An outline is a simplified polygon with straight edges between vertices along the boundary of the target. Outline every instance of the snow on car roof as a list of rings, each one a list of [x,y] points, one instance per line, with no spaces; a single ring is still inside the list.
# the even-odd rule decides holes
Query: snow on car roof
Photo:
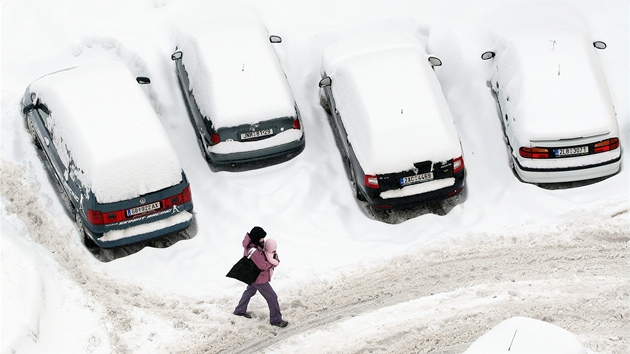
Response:
[[[253,14],[246,11],[241,11],[199,23],[186,22],[185,29],[179,28],[178,48],[184,53],[182,59],[188,73],[190,84],[201,113],[213,121],[216,127],[225,127],[259,122],[264,120],[295,115],[295,102],[287,80],[274,49],[269,39],[269,35],[261,23]]]
[[[502,112],[516,120],[515,133],[522,136],[524,140],[537,141],[565,139],[598,135],[612,132],[616,135],[615,113],[604,75],[591,39],[581,31],[573,29],[567,30],[559,26],[546,26],[535,29],[528,27],[505,36],[497,53],[497,78],[510,101],[508,112]]]
[[[501,353],[510,354],[544,353],[565,354],[586,354],[587,352],[575,335],[565,329],[551,323],[527,317],[517,316],[504,320],[495,326],[476,340],[463,354],[499,354]]]
[[[65,166],[72,160],[78,169],[76,173],[84,187],[91,189],[99,202],[104,203],[124,200],[171,186],[181,182],[181,167],[175,152],[156,114],[143,91],[125,65],[115,62],[100,62],[77,67],[50,74],[37,80],[30,85],[30,90],[47,105],[53,118],[51,129],[55,146]]]
[[[462,155],[459,140],[452,117],[435,75],[428,61],[426,51],[417,38],[403,32],[380,32],[349,37],[326,48],[322,60],[322,70],[333,79],[331,87],[337,108],[343,120],[350,141],[359,161],[366,173],[384,173],[409,169],[414,163],[428,160],[445,161]]]

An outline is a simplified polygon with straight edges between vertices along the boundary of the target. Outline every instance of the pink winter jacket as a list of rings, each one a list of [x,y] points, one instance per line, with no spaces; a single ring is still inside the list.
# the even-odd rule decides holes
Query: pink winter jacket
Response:
[[[242,244],[244,248],[244,256],[248,255],[250,249],[255,247],[258,250],[254,252],[251,257],[252,261],[256,264],[261,271],[260,275],[256,278],[255,284],[262,284],[267,283],[271,280],[272,270],[274,265],[267,261],[266,257],[265,257],[263,248],[259,247],[252,243],[248,232],[244,238]]]

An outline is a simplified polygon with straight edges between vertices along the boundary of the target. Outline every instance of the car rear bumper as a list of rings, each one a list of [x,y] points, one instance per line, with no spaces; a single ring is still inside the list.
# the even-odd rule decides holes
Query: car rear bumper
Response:
[[[184,230],[190,226],[194,217],[192,213],[192,202],[190,208],[175,214],[168,215],[168,217],[122,229],[111,230],[101,234],[95,233],[87,227],[84,228],[85,233],[101,248],[113,248],[156,239],[178,231]]]
[[[555,168],[533,168],[523,167],[516,158],[514,161],[514,168],[517,174],[524,182],[535,183],[552,183],[571,182],[591,179],[609,176],[618,172],[620,168],[621,156],[614,159],[596,164],[573,167]]]
[[[267,161],[284,157],[288,160],[300,154],[303,150],[305,146],[305,138],[303,134],[300,139],[292,141],[288,143],[267,148],[248,151],[244,151],[231,153],[217,153],[209,152],[208,154],[211,165],[218,167],[232,167],[254,162],[259,162],[263,163]]]
[[[432,191],[408,196],[395,198],[382,198],[379,196],[366,196],[367,202],[372,208],[379,209],[405,209],[423,205],[424,204],[435,201],[443,200],[456,195],[462,191],[465,185],[465,173],[458,173],[455,177],[455,182],[450,186]]]

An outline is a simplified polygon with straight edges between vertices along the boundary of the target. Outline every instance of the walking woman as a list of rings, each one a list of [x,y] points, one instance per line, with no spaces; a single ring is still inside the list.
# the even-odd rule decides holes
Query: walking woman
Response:
[[[286,327],[289,323],[283,320],[278,301],[277,295],[269,283],[275,267],[280,261],[276,252],[276,242],[270,239],[265,242],[266,233],[260,226],[255,226],[250,232],[246,234],[243,241],[244,255],[247,256],[250,249],[255,248],[256,250],[251,256],[251,258],[261,271],[255,282],[247,287],[234,311],[234,315],[251,318],[251,315],[246,312],[250,300],[258,291],[265,299],[269,308],[271,325],[281,327]]]

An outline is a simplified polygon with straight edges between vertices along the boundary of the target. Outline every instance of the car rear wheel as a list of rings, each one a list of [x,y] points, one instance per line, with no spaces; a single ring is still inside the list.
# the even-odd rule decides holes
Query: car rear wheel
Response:
[[[85,227],[78,211],[75,211],[74,214],[75,218],[75,222],[79,231],[80,234],[83,239],[84,245],[88,248],[96,248],[97,246],[95,242],[92,239],[85,231]]]

